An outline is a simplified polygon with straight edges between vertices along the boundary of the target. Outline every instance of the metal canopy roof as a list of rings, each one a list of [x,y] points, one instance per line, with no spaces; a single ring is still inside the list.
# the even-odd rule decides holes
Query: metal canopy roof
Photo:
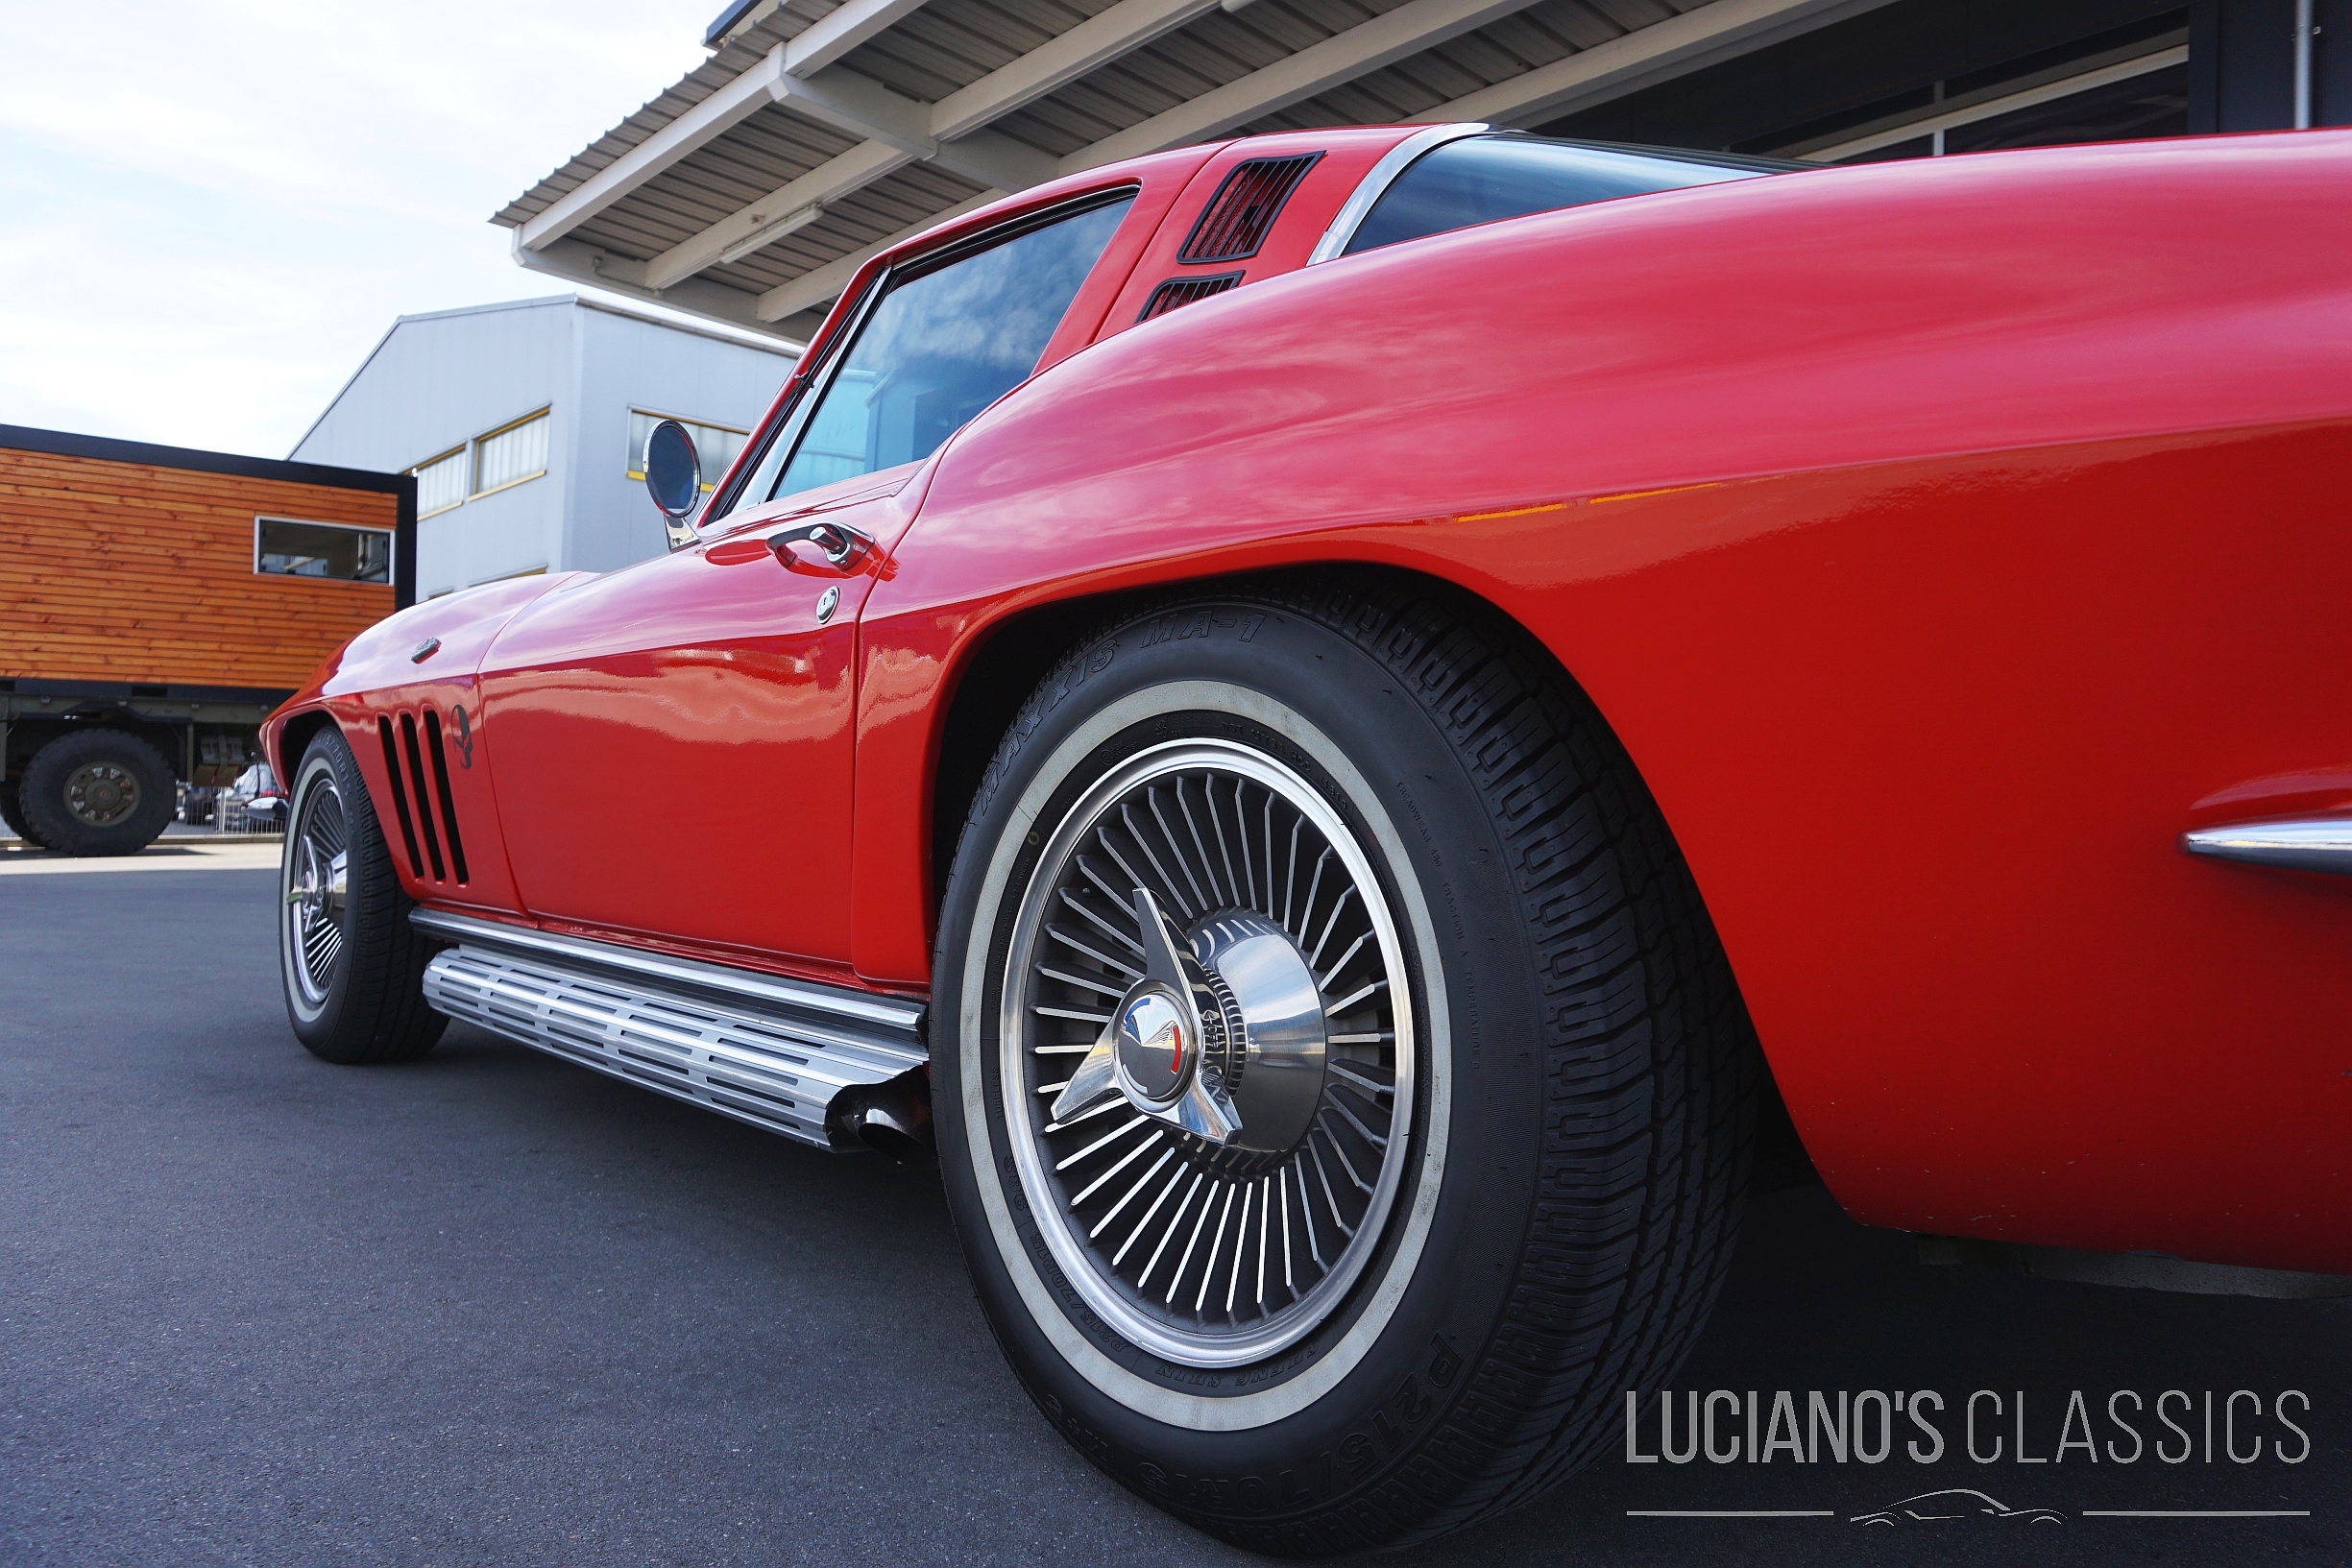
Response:
[[[1230,135],[1344,124],[1466,121],[1532,125],[1882,5],[1887,0],[755,0],[731,6],[713,29],[713,57],[498,212],[521,265],[785,339],[805,339],[860,264],[881,250],[997,196],[1132,156]]]

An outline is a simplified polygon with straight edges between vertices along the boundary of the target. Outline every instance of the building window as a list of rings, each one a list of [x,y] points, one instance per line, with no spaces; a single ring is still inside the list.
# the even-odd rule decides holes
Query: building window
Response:
[[[734,463],[748,434],[736,428],[679,419],[692,439],[700,461],[703,493],[710,494]],[[643,480],[643,461],[647,440],[656,424],[674,416],[632,408],[625,473],[630,480]]]
[[[385,530],[262,517],[255,519],[255,571],[260,573],[384,585],[390,582],[392,534]]]
[[[1844,136],[1813,138],[1789,150],[1787,155],[1824,163],[1859,163],[2011,148],[2186,135],[2188,129],[2188,47],[2170,35],[2146,41],[2168,45],[2117,59],[2086,60],[2006,82],[1969,85],[1966,92],[1950,91],[1954,84],[1933,83],[1923,105]]]
[[[408,470],[418,479],[417,510],[420,519],[452,508],[462,503],[468,493],[468,448],[462,446]]]
[[[480,495],[546,474],[551,421],[546,408],[535,413],[477,438],[474,444],[474,495]]]

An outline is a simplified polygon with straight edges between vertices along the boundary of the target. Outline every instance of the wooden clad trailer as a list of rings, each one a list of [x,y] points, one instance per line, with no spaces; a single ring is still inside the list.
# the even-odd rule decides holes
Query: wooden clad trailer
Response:
[[[0,425],[0,814],[21,838],[70,854],[124,854],[145,846],[171,818],[178,784],[224,786],[260,758],[255,727],[339,644],[414,597],[415,478]]]

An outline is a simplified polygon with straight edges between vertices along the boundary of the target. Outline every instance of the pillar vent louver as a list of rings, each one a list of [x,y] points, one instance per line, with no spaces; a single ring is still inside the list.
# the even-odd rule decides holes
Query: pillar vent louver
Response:
[[[1201,277],[1179,277],[1167,279],[1156,286],[1137,317],[1138,323],[1152,320],[1182,306],[1231,289],[1238,285],[1244,275],[1236,272]]]
[[[1282,157],[1248,159],[1238,164],[1227,174],[1190,232],[1176,260],[1182,265],[1241,260],[1255,254],[1263,244],[1282,207],[1301,180],[1324,154],[1317,152]]]

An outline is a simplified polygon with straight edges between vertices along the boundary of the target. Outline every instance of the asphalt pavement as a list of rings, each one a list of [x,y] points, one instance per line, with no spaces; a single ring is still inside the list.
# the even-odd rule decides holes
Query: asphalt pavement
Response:
[[[421,1064],[348,1070],[309,1058],[285,1027],[270,938],[272,878],[250,846],[215,860],[165,845],[105,875],[0,856],[0,1560],[12,1564],[307,1564],[1198,1563],[1251,1560],[1165,1517],[1095,1472],[1048,1429],[1001,1361],[966,1283],[934,1175],[806,1149],[461,1026]],[[2345,1562],[2352,1541],[2352,1302],[2187,1297],[1920,1266],[1908,1238],[1852,1224],[1818,1186],[1759,1200],[1713,1323],[1675,1385],[1674,1450],[1689,1441],[1689,1395],[1713,1411],[1716,1460],[1662,1461],[1654,1406],[1634,1441],[1532,1508],[1387,1561],[1415,1564]],[[1854,1418],[1841,1462],[1828,1420],[1841,1404]],[[1657,1517],[1763,1509],[1774,1517]]]

